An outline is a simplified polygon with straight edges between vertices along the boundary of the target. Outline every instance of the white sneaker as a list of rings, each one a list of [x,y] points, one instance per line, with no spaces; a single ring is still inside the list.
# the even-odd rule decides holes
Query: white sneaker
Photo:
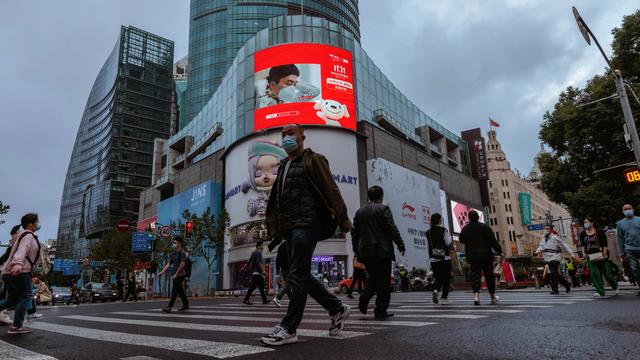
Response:
[[[453,302],[447,299],[441,299],[441,302],[439,302],[443,305],[448,305],[452,303]]]
[[[267,345],[276,346],[290,344],[298,342],[298,338],[296,334],[289,334],[285,328],[280,325],[276,325],[276,326],[271,334],[263,337],[261,339],[262,342]]]
[[[280,300],[276,297],[275,296],[272,300],[273,304],[277,306],[279,309],[282,306]]]
[[[9,325],[9,326],[13,325],[13,322],[11,318],[6,310],[5,310],[1,312],[0,313],[0,325]]]
[[[604,295],[600,295],[600,294],[596,292],[596,293],[593,294],[594,297],[600,297]]]
[[[616,289],[615,291],[615,295],[617,296],[620,295],[619,290],[620,289]]]
[[[43,315],[39,313],[33,313],[35,314],[28,315],[27,318],[28,321],[33,321],[38,319],[42,317]]]
[[[499,296],[496,295],[491,301],[491,304],[497,304],[499,301]]]
[[[330,336],[337,336],[341,333],[350,314],[351,309],[348,304],[343,304],[342,311],[332,316],[331,315],[331,320],[332,324],[329,330]]]

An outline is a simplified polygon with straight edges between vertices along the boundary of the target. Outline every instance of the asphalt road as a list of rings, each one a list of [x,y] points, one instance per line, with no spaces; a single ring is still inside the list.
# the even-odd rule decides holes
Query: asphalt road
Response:
[[[592,297],[593,290],[582,290],[551,296],[547,290],[501,291],[499,305],[489,305],[486,293],[480,306],[473,306],[469,291],[458,291],[450,295],[452,305],[433,305],[427,292],[393,294],[391,311],[397,315],[388,321],[373,321],[373,314],[363,315],[356,311],[357,300],[342,299],[353,306],[353,311],[341,338],[328,337],[329,317],[319,306],[310,299],[299,333],[301,343],[275,348],[264,347],[259,338],[269,332],[286,311],[271,304],[249,306],[241,305],[241,298],[222,298],[206,300],[192,300],[191,309],[184,313],[163,314],[159,311],[166,303],[157,301],[130,303],[85,304],[75,307],[40,308],[43,318],[26,324],[35,329],[33,334],[14,336],[5,333],[6,327],[0,327],[0,359],[52,360],[57,359],[130,359],[134,360],[236,358],[247,359],[447,359],[640,359],[640,298],[632,288],[623,289],[620,296]]]

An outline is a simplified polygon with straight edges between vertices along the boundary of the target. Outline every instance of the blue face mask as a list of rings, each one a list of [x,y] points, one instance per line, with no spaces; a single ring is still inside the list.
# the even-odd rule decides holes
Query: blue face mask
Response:
[[[633,217],[634,215],[634,211],[630,209],[626,209],[628,210],[624,210],[623,212],[626,217]]]
[[[590,229],[591,225],[590,223],[584,223],[584,229],[586,230]]]
[[[295,136],[290,135],[286,135],[282,140],[282,146],[287,153],[291,153],[295,151],[298,147],[298,144]]]
[[[41,228],[41,226],[38,222],[36,225],[35,231],[39,231]]]

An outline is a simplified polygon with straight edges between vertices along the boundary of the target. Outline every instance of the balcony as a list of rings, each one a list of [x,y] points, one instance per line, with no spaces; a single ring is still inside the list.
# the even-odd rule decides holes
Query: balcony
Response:
[[[454,166],[452,167],[457,167],[458,165],[458,161],[455,157],[449,156],[447,158],[449,165]]]
[[[174,186],[174,175],[166,175],[164,176],[159,178],[156,182],[154,186],[157,190],[161,192],[165,192],[169,191],[173,192]]]
[[[443,154],[441,149],[436,145],[434,144],[430,144],[430,147],[431,155],[435,157],[442,158]]]
[[[202,152],[222,134],[224,130],[223,130],[221,122],[217,122],[198,142],[193,145],[191,150],[188,154],[186,159],[191,160],[195,157]]]
[[[173,168],[179,170],[184,168],[185,164],[185,154],[180,154],[175,160],[173,164],[172,163]]]
[[[400,122],[394,119],[382,109],[379,109],[374,111],[373,121],[386,130],[395,135],[401,138],[406,140],[416,147],[424,149],[425,147],[422,139],[415,133],[415,129],[410,129]]]

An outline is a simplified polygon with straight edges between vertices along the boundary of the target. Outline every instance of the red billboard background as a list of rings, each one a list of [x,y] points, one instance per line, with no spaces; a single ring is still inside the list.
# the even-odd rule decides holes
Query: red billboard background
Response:
[[[254,73],[277,66],[289,64],[316,64],[320,66],[321,94],[316,101],[308,102],[293,102],[276,104],[260,108],[256,108],[254,112],[254,131],[281,126],[292,123],[337,126],[355,130],[356,124],[352,54],[344,49],[326,45],[303,43],[297,44],[288,44],[271,47],[257,52],[254,58]]]

